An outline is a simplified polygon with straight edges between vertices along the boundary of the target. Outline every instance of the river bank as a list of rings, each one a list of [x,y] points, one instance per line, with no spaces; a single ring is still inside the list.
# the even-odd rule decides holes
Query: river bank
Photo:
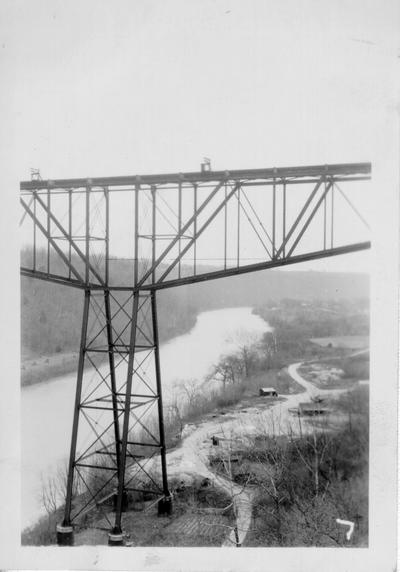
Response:
[[[78,352],[61,352],[56,354],[22,357],[21,362],[21,386],[24,387],[47,381],[76,371],[78,363]]]
[[[23,347],[21,355],[21,386],[25,387],[33,385],[73,373],[77,371],[79,355],[78,351],[60,351],[56,353],[48,354],[41,354],[27,351]],[[192,330],[196,323],[198,315],[190,315],[189,319],[185,321],[184,326],[179,322],[179,326],[169,327],[167,331],[167,335],[160,336],[161,343],[166,344],[175,338],[186,334]],[[105,364],[108,358],[106,357],[103,362]]]
[[[44,477],[46,482],[59,474],[60,468],[65,469],[69,453],[76,384],[76,367],[72,373],[61,375],[23,388],[21,413],[22,427],[21,441],[22,485],[22,527],[30,526],[46,513],[41,500]],[[237,333],[257,339],[268,329],[268,324],[257,316],[253,315],[249,306],[204,312],[198,315],[195,325],[189,332],[160,345],[160,355],[162,374],[164,409],[168,417],[169,405],[176,403],[177,396],[187,397],[189,388],[191,396],[194,389],[201,386],[212,367],[225,355],[235,352],[238,346]],[[78,438],[78,450],[86,444],[93,434],[87,423],[81,423]],[[126,367],[122,364],[117,371],[123,384],[126,374]],[[107,375],[107,362],[100,367],[100,375]],[[45,357],[36,368],[48,366]],[[63,367],[62,354],[57,365]],[[88,380],[93,373],[88,369]],[[36,362],[32,355],[26,357]]]

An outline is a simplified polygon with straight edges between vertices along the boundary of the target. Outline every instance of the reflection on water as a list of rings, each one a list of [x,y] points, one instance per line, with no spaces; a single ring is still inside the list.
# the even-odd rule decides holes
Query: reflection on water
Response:
[[[22,421],[21,436],[22,524],[23,528],[30,525],[44,512],[41,499],[41,488],[42,475],[47,477],[58,469],[68,459],[75,389],[76,373],[22,389],[21,417]],[[251,308],[232,308],[201,313],[194,327],[189,333],[175,338],[161,346],[160,353],[162,376],[164,405],[169,403],[186,379],[201,384],[212,366],[224,354],[233,352],[241,345],[254,341],[269,329],[267,323],[259,317],[251,313]],[[89,435],[85,435],[85,426],[82,424],[78,448],[82,448]]]

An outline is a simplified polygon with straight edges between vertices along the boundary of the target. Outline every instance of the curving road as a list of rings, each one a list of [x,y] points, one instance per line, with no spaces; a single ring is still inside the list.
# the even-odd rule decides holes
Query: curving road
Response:
[[[312,396],[317,395],[317,390],[315,386],[310,382],[306,380],[299,374],[297,370],[301,366],[303,362],[298,362],[288,366],[288,372],[291,377],[295,381],[300,385],[303,386],[306,391]]]

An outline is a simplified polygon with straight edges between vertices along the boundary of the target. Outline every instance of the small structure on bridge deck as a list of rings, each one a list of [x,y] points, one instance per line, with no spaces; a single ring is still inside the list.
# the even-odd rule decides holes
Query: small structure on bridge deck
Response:
[[[301,415],[313,416],[318,415],[323,415],[329,413],[330,409],[326,406],[322,406],[321,402],[301,402],[298,406],[298,414]]]
[[[265,388],[264,386],[264,388],[260,388],[259,393],[260,396],[273,397],[277,397],[278,395],[277,390],[276,392],[275,388],[269,387]]]

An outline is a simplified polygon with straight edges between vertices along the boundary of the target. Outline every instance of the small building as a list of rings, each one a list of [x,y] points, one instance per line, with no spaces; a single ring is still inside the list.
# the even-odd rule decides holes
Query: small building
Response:
[[[298,406],[298,414],[301,415],[313,416],[317,415],[321,415],[325,414],[329,412],[329,408],[322,406],[320,402],[301,402]]]
[[[259,393],[260,396],[275,397],[279,396],[278,395],[277,390],[276,392],[275,388],[270,387],[268,388],[260,388]]]

